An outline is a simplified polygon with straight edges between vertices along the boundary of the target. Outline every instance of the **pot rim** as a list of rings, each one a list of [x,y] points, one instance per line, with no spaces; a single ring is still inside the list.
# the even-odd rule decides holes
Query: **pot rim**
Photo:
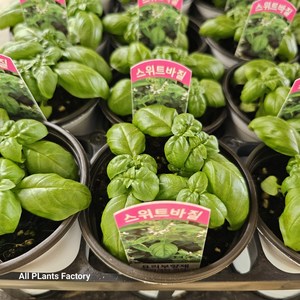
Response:
[[[57,229],[44,240],[28,251],[21,255],[7,261],[3,262],[0,261],[0,275],[3,275],[7,273],[12,272],[16,269],[21,267],[31,262],[39,257],[50,249],[59,241],[60,241],[72,226],[78,217],[79,213],[76,213],[61,222]],[[46,121],[44,123],[47,127],[48,130],[51,137],[58,138],[64,141],[69,147],[76,161],[79,165],[80,175],[80,182],[83,184],[88,184],[90,179],[88,169],[89,171],[89,162],[81,145],[77,139],[72,135],[63,129],[56,125]]]
[[[226,71],[222,84],[225,97],[227,101],[229,107],[242,121],[248,125],[251,121],[251,119],[244,113],[243,113],[235,103],[230,89],[230,82],[235,71],[236,70],[244,64],[245,62],[242,61],[235,65],[231,67]]]
[[[99,100],[99,99],[94,98],[96,99],[82,99],[83,105],[78,109],[64,117],[56,119],[51,120],[51,116],[50,115],[49,122],[51,122],[53,124],[61,126],[63,126],[75,120],[79,117],[80,117],[86,113],[91,109],[97,105]],[[81,100],[76,100],[79,101]]]
[[[130,278],[148,283],[170,283],[191,282],[206,278],[215,274],[221,271],[232,263],[235,258],[239,255],[248,244],[252,237],[256,229],[257,219],[257,204],[255,187],[248,171],[235,153],[230,148],[220,141],[220,145],[235,161],[237,166],[242,172],[247,183],[250,200],[250,209],[248,217],[245,223],[241,229],[241,237],[234,246],[232,246],[222,258],[202,268],[178,273],[172,276],[172,273],[160,273],[142,270],[133,267],[119,260],[109,253],[98,241],[91,231],[91,227],[89,215],[90,208],[80,213],[79,218],[79,222],[83,237],[94,254],[103,262],[115,271]],[[106,143],[92,159],[91,173],[96,170],[95,163],[99,157],[109,150],[108,146]]]
[[[258,213],[258,219],[257,228],[260,234],[265,238],[285,256],[290,260],[298,264],[300,264],[300,254],[284,245],[283,241],[278,238],[266,224],[263,220]],[[265,145],[264,143],[261,143],[255,147],[248,157],[246,163],[246,165],[250,172],[251,172],[257,163],[257,161],[254,166],[250,165],[256,158],[258,154],[263,153],[269,153],[273,155],[271,156],[283,156],[283,154],[278,153],[273,150]]]
[[[220,113],[217,117],[212,123],[205,126],[203,126],[203,131],[210,134],[214,133],[217,129],[219,129],[224,122],[227,117],[228,113],[227,106],[220,108]],[[108,106],[107,101],[104,100],[99,102],[99,106],[104,115],[107,119],[112,125],[115,124],[125,122],[122,118],[110,110]]]
[[[206,36],[205,40],[209,47],[210,47],[217,50],[218,52],[223,53],[221,54],[228,57],[232,60],[235,60],[237,64],[240,63],[248,61],[249,60],[246,60],[239,58],[223,47],[216,41],[214,39],[207,37]]]

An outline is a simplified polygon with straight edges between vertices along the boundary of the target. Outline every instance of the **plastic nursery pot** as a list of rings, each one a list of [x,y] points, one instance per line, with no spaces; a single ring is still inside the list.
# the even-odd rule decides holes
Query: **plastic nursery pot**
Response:
[[[81,238],[81,233],[78,222],[78,213],[62,221],[52,221],[29,214],[23,211],[20,223],[23,229],[21,232],[20,225],[13,234],[0,236],[0,240],[4,241],[13,238],[15,243],[20,246],[15,247],[15,251],[10,251],[9,249],[5,249],[6,245],[1,244],[0,263],[0,275],[12,272],[57,272],[65,268],[71,264],[78,254]],[[45,122],[49,133],[46,139],[59,144],[72,153],[78,165],[80,175],[79,180],[82,184],[89,185],[89,163],[86,155],[81,145],[75,137],[57,125]],[[32,231],[37,234],[31,236]]]
[[[203,124],[203,131],[210,134],[222,135],[222,127],[227,117],[228,113],[226,107],[222,107],[220,108],[208,108],[206,112],[202,117],[197,119]],[[107,119],[111,124],[114,124],[122,122],[131,122],[132,118],[131,115],[125,116],[120,116],[111,111],[108,106],[106,100],[102,100],[99,102],[99,106],[102,112]]]
[[[216,17],[217,16],[225,12],[221,9],[215,7],[212,3],[212,1],[209,1],[195,0],[193,3],[195,6],[202,19],[205,20]]]
[[[216,274],[231,264],[238,256],[248,244],[251,239],[256,228],[257,214],[257,200],[254,186],[250,178],[250,175],[238,158],[226,145],[220,142],[221,153],[234,163],[240,170],[246,181],[249,190],[250,204],[250,208],[248,218],[242,227],[236,231],[229,231],[226,224],[217,230],[209,230],[208,233],[200,269],[184,271],[173,273],[154,272],[138,269],[119,260],[109,253],[102,244],[102,235],[100,227],[100,223],[102,212],[108,200],[106,192],[106,187],[109,181],[106,172],[107,165],[114,156],[110,151],[107,145],[101,148],[92,160],[91,175],[91,183],[90,187],[92,194],[92,203],[89,208],[80,214],[79,220],[83,236],[88,246],[98,259],[103,262],[109,267],[119,273],[136,280],[152,283],[169,283],[190,282],[200,280]],[[162,151],[162,140],[151,139],[147,144],[145,153],[150,153],[156,158],[160,156],[163,162]]]
[[[285,170],[289,157],[278,153],[263,144],[260,144],[251,152],[247,160],[246,164],[252,176],[256,187],[258,204],[258,228],[259,236],[263,251],[268,261],[283,272],[290,273],[300,274],[300,253],[293,250],[284,245],[281,233],[279,227],[279,223],[278,219],[284,208],[284,198],[277,196],[266,200],[260,187],[261,180],[272,174],[282,180],[288,175]],[[300,295],[300,290],[295,290],[291,291],[259,291],[263,294],[277,299],[281,299],[297,295]]]
[[[237,45],[232,39],[228,39],[216,42],[216,41],[211,38],[206,38],[205,40],[210,49],[211,53],[219,60],[222,62],[227,69],[241,62],[245,61],[235,56],[234,53],[235,50]]]
[[[240,102],[241,87],[237,86],[233,86],[231,80],[232,82],[233,75],[236,69],[244,63],[240,63],[228,69],[225,75],[222,83],[223,87],[224,94],[228,105],[229,114],[234,126],[230,130],[239,138],[244,141],[251,142],[258,142],[260,141],[254,132],[249,129],[248,126],[251,120],[255,117],[255,113],[246,113],[242,111],[239,107],[241,100]]]
[[[49,102],[53,109],[52,113],[49,118],[50,122],[59,126],[68,131],[74,135],[81,135],[88,134],[96,128],[97,120],[97,111],[96,107],[98,103],[98,99],[80,99],[73,96],[68,93],[64,90],[60,88],[58,88],[53,97]]]

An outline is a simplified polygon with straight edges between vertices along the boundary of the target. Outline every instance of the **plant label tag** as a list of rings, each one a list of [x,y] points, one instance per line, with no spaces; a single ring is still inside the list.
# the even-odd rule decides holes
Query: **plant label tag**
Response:
[[[139,41],[141,42],[151,49],[157,46],[169,45],[176,46],[178,39],[178,34],[180,29],[181,17],[182,16],[181,12],[183,0],[138,0],[139,14]]]
[[[282,106],[277,116],[285,120],[296,119],[300,119],[300,78],[296,80],[295,81],[292,86],[287,97]]]
[[[22,7],[25,21],[29,27],[36,27],[40,29],[44,29],[53,28],[56,30],[61,31],[66,35],[68,31],[67,28],[67,15],[66,0],[19,0]]]
[[[277,56],[280,45],[285,35],[288,31],[291,23],[297,11],[294,5],[288,1],[284,0],[276,0],[272,1],[264,0],[256,0],[251,6],[249,14],[244,27],[243,32],[239,41],[235,54],[237,57],[248,60],[258,58],[273,60]]]
[[[35,100],[26,84],[19,72],[13,61],[10,57],[0,54],[0,84],[1,96],[0,107],[6,110],[9,116],[12,117],[29,118],[38,120],[42,121],[46,119],[41,110],[39,106]]]
[[[170,60],[160,59],[153,59],[144,61],[132,66],[130,71],[132,91],[132,115],[141,108],[154,104],[159,104],[174,108],[180,113],[183,113],[187,111],[189,88],[191,83],[192,71],[182,64]]]
[[[201,261],[203,254],[210,216],[210,209],[194,204],[184,202],[170,201],[162,201],[147,202],[129,207],[116,212],[114,216],[120,235],[121,240],[129,263],[138,268],[151,271],[170,272],[186,271],[200,267]]]
[[[225,5],[225,9],[223,10],[227,11],[237,6],[238,5],[246,5],[250,4],[254,2],[254,0],[227,0]]]

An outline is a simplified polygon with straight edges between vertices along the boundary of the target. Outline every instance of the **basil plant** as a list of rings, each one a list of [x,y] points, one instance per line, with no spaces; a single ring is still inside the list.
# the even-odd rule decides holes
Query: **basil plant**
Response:
[[[278,178],[272,175],[268,176],[261,184],[262,190],[271,196],[275,196],[279,194],[283,195],[285,199],[285,207],[279,218],[279,226],[282,236],[285,245],[296,251],[300,251],[300,238],[299,234],[300,230],[300,135],[294,127],[285,120],[272,116],[266,116],[255,119],[248,125],[266,145],[277,152],[290,157],[286,167],[286,170],[288,175],[281,184],[278,182]]]
[[[247,185],[238,168],[224,156],[220,152],[217,138],[204,132],[201,124],[192,114],[186,113],[178,114],[176,109],[157,104],[153,104],[139,110],[134,114],[132,123],[122,123],[114,124],[107,132],[107,143],[114,156],[107,166],[107,174],[110,181],[107,187],[107,192],[109,200],[103,212],[101,223],[101,227],[103,235],[103,243],[112,254],[122,260],[126,260],[126,258],[114,220],[113,214],[119,210],[145,201],[166,200],[186,202],[205,206],[211,210],[209,228],[217,228],[226,224],[230,230],[238,230],[246,220],[249,210],[249,197]],[[162,145],[160,158],[155,154],[147,153],[147,140],[162,139],[166,142]]]
[[[72,154],[58,144],[47,140],[48,131],[46,126],[41,122],[31,119],[10,120],[6,111],[0,108],[0,216],[0,235],[14,232],[18,225],[23,208],[24,209],[35,215],[55,221],[61,221],[78,212],[88,207],[91,200],[91,194],[88,187],[78,182],[79,172],[76,162]]]

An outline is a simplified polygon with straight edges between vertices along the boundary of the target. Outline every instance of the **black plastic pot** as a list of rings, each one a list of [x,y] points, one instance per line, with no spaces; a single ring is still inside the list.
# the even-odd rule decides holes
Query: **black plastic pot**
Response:
[[[280,232],[278,219],[284,208],[284,197],[272,197],[267,201],[260,187],[260,182],[269,175],[273,175],[282,180],[288,175],[285,168],[289,157],[280,154],[269,148],[263,144],[260,144],[252,151],[247,160],[247,167],[251,174],[255,184],[257,194],[258,206],[258,228],[259,236],[263,251],[268,260],[277,268],[284,272],[300,274],[300,253],[293,250],[285,246]],[[273,299],[289,299],[294,296],[300,295],[300,290],[291,291],[285,290],[283,291],[260,291],[258,292]]]
[[[241,62],[244,62],[245,60],[239,58],[234,55],[237,44],[232,41],[234,40],[228,39],[229,40],[216,41],[211,38],[206,38],[205,40],[209,47],[211,52],[216,58],[222,62],[227,69]]]
[[[77,135],[81,135],[86,134],[90,132],[95,128],[97,121],[97,111],[96,107],[98,103],[99,99],[80,99],[73,96],[68,93],[62,88],[58,88],[55,93],[53,97],[49,102],[53,109],[53,111],[48,120],[52,123],[57,125],[68,131],[72,134]]]
[[[294,262],[298,267],[300,274],[300,253],[293,250],[285,246],[283,243],[282,237],[280,232],[278,219],[284,208],[284,198],[276,197],[276,201],[269,201],[269,205],[275,205],[266,207],[266,203],[264,201],[263,193],[260,187],[260,183],[266,176],[273,175],[283,180],[288,175],[285,170],[289,157],[276,152],[269,148],[263,144],[259,144],[250,154],[247,160],[247,166],[254,180],[258,197],[258,210],[259,214],[258,223],[258,228],[259,232],[263,238],[272,244],[272,248],[282,253],[287,258],[289,262]],[[288,268],[288,264],[285,262],[281,262],[284,267]]]
[[[207,20],[208,19],[213,18],[223,13],[224,13],[224,11],[218,8],[217,8],[209,1],[195,0],[193,3],[197,10],[203,20]]]
[[[139,281],[154,283],[173,283],[197,281],[213,275],[230,265],[238,256],[248,244],[251,239],[256,228],[257,212],[257,203],[255,190],[249,174],[237,156],[224,144],[220,142],[221,153],[234,163],[239,168],[247,183],[250,197],[250,208],[249,215],[247,220],[240,230],[236,231],[227,231],[227,225],[217,230],[209,230],[201,265],[199,269],[174,273],[162,273],[143,270],[135,268],[119,260],[109,253],[101,243],[102,235],[99,224],[101,219],[102,212],[108,200],[106,193],[106,188],[108,181],[106,170],[107,165],[113,156],[107,145],[101,148],[92,160],[91,179],[91,189],[93,197],[91,206],[80,214],[79,220],[83,236],[88,246],[98,259],[104,262],[107,266],[121,274]],[[151,140],[147,147],[153,149],[154,153],[150,151],[157,158],[157,151],[161,152],[161,141]]]
[[[38,224],[48,221],[47,236],[41,242],[32,245],[28,251],[14,258],[0,262],[0,275],[15,271],[24,272],[53,272],[60,271],[71,263],[75,258],[79,250],[81,235],[80,229],[78,225],[78,214],[76,214],[63,221],[59,222],[50,221],[36,216],[34,220]],[[78,165],[80,174],[79,180],[82,184],[89,185],[89,162],[85,153],[81,145],[75,137],[60,127],[51,123],[47,122],[44,124],[47,126],[49,133],[45,139],[59,144],[72,153]],[[26,219],[22,221],[21,222],[27,222]],[[61,254],[66,256],[60,257]]]

